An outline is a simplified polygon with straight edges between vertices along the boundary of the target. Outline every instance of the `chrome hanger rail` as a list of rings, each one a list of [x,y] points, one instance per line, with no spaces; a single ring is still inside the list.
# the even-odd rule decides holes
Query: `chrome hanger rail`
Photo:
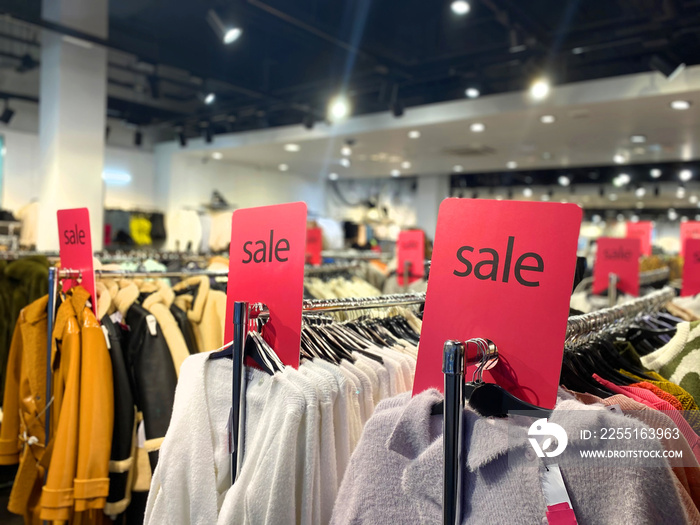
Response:
[[[361,252],[345,252],[323,251],[321,253],[323,258],[341,259],[358,260],[389,260],[394,257],[392,253]]]
[[[642,272],[640,272],[640,286],[646,286],[661,281],[668,280],[670,274],[670,270],[667,266],[659,269]],[[593,277],[591,276],[583,279],[581,281],[576,287],[573,293],[583,292],[587,291],[592,287],[593,281]]]
[[[354,263],[336,263],[326,264],[319,266],[305,266],[305,276],[312,276],[329,273],[338,273],[346,271],[356,270],[362,268],[362,265],[358,262]]]

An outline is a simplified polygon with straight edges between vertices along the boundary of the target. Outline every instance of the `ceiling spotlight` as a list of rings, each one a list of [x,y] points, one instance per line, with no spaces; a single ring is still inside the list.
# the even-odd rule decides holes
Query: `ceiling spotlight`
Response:
[[[345,168],[349,168],[351,164],[350,160],[346,158],[341,158],[339,162],[339,164]]]
[[[337,173],[330,173],[328,176],[329,180],[334,181],[338,180],[339,177]]]
[[[215,93],[211,92],[210,91],[204,98],[204,103],[208,105],[210,105],[214,103],[216,99],[216,97]]]
[[[214,31],[218,38],[222,40],[223,43],[228,45],[238,40],[242,33],[242,29],[234,26],[226,26],[216,12],[211,8],[207,13],[207,21]]]
[[[550,197],[549,193],[545,193],[541,195],[540,199],[545,202],[549,201],[551,197]]]
[[[691,104],[691,102],[686,100],[675,100],[670,103],[671,108],[675,110],[686,110],[690,108]]]
[[[527,187],[523,189],[523,196],[527,198],[528,198],[532,197],[533,193],[533,191],[531,188]]]
[[[278,168],[279,170],[280,171],[285,172],[289,170],[289,166],[288,165],[283,163],[284,164],[279,164]]]
[[[216,151],[211,154],[212,159],[216,160],[220,160],[223,159],[223,154],[220,152]]]
[[[9,107],[9,100],[5,99],[5,105],[4,109],[0,115],[0,122],[4,123],[4,124],[8,125],[12,119],[15,113],[16,112]]]
[[[315,122],[314,116],[310,114],[306,114],[302,119],[302,123],[305,128],[309,130],[313,129]]]
[[[651,169],[650,172],[650,176],[655,179],[661,177],[662,173],[663,172],[659,169]]]
[[[649,63],[650,68],[664,75],[668,81],[672,81],[675,78],[685,69],[686,65],[685,63],[678,61],[672,61],[669,57],[665,57],[655,54],[650,58]]]
[[[571,180],[568,176],[562,175],[558,177],[558,184],[564,187],[568,187],[571,182]]]
[[[483,123],[475,122],[477,123],[473,123],[470,125],[470,129],[472,132],[479,133],[485,131],[485,126]]]
[[[394,117],[398,118],[403,116],[405,109],[403,103],[399,100],[397,99],[391,104],[390,109]]]
[[[401,174],[400,170],[396,169],[392,169],[390,173],[392,177],[399,177]]]
[[[451,3],[451,9],[454,14],[461,16],[467,14],[470,10],[470,4],[464,0],[456,0]]]
[[[644,187],[640,186],[635,190],[635,196],[639,198],[641,198],[645,196],[646,194],[646,190]]]
[[[697,204],[699,200],[697,195],[691,195],[689,198],[689,202],[692,204]]]
[[[546,124],[554,123],[556,119],[555,120],[555,116],[551,115],[542,115],[540,118],[540,122]]]
[[[630,183],[631,182],[631,178],[627,173],[623,173],[619,175],[618,174],[618,178],[621,183],[621,185],[625,185]]]
[[[465,94],[467,98],[473,99],[477,98],[481,95],[479,89],[472,87],[470,87],[465,90]]]
[[[640,144],[645,143],[647,139],[645,135],[634,135],[630,136],[630,141],[631,143]]]
[[[352,154],[352,150],[351,147],[346,145],[341,148],[341,155],[345,156],[349,156]]]
[[[613,160],[616,164],[623,164],[627,162],[627,156],[621,153],[619,153],[614,155]]]
[[[678,215],[674,208],[670,208],[668,211],[668,219],[672,221],[674,221],[678,219]]]
[[[545,99],[549,95],[550,89],[550,85],[548,80],[541,78],[535,80],[531,85],[529,91],[530,97],[535,100],[541,100]]]
[[[412,130],[408,132],[408,137],[412,139],[416,139],[420,138],[421,134],[420,131],[416,130]]]
[[[401,164],[401,168],[404,169],[410,169],[412,166],[411,162],[407,161],[403,161]]]
[[[327,115],[330,122],[340,122],[348,118],[350,114],[350,102],[344,95],[338,95],[330,100]]]
[[[463,166],[461,165],[454,165],[452,169],[452,171],[456,173],[460,173],[463,172]]]
[[[683,169],[679,174],[679,176],[680,180],[686,182],[691,180],[693,176],[692,171],[688,169]]]
[[[285,151],[290,152],[299,152],[301,148],[298,144],[290,143],[289,144],[285,144],[284,147]]]
[[[676,193],[676,198],[680,199],[684,198],[686,194],[686,190],[684,186],[681,185],[677,188]]]
[[[506,167],[509,169],[516,169],[518,166],[517,162],[513,161],[510,161],[506,163]]]

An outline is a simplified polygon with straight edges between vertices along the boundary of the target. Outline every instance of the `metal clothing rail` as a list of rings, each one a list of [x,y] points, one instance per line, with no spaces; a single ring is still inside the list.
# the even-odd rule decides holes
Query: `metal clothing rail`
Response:
[[[246,384],[244,371],[245,345],[250,307],[252,303],[242,302],[234,302],[234,336],[232,344],[233,373],[232,378],[232,407],[230,421],[231,434],[229,438],[231,475],[231,484],[235,483],[242,467],[244,451],[246,400],[245,396]],[[425,301],[425,293],[413,293],[409,294],[395,294],[366,298],[359,298],[308,300],[303,301],[302,312],[319,312],[342,311],[362,309],[383,308],[419,304]]]
[[[444,443],[444,459],[443,525],[461,525],[462,520],[460,508],[461,502],[461,451],[462,413],[464,402],[462,387],[464,383],[464,344],[459,341],[445,341],[443,352],[443,370],[445,386],[444,417],[443,421]],[[566,340],[569,343],[580,340],[585,340],[585,336],[596,333],[634,319],[645,313],[651,313],[658,310],[675,296],[674,288],[667,287],[623,304],[582,315],[570,317],[567,323]]]
[[[670,269],[666,267],[658,269],[642,272],[640,272],[640,286],[645,286],[669,279],[670,273]],[[593,276],[582,279],[576,287],[573,293],[584,292],[593,285]]]
[[[340,259],[359,260],[388,260],[392,258],[393,254],[389,253],[363,252],[344,252],[322,251],[320,255],[324,258]]]
[[[326,264],[319,266],[305,266],[305,276],[314,276],[329,273],[338,273],[346,271],[356,270],[362,267],[360,263],[357,262],[353,263],[336,263]]]

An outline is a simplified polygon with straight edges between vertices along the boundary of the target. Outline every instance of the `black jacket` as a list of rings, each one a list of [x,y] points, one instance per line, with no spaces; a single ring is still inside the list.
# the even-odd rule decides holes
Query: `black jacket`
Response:
[[[186,312],[174,304],[170,305],[170,311],[175,319],[182,334],[189,352],[191,354],[197,353],[198,349],[194,332]]]

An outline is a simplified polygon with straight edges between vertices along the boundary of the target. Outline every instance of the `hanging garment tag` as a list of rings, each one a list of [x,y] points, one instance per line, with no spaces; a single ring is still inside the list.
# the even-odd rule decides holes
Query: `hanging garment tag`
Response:
[[[146,316],[146,320],[149,332],[151,336],[156,337],[157,335],[157,321],[155,317],[151,314],[150,314]]]
[[[137,447],[140,448],[144,448],[146,440],[145,429],[144,421],[143,420],[139,422],[137,430]]]
[[[108,329],[107,330],[106,326],[102,325],[101,328],[105,338],[106,343],[108,350],[111,350],[111,343],[110,341]]]
[[[652,245],[653,223],[650,221],[640,221],[636,222],[626,222],[626,238],[636,238],[640,240],[641,246],[641,254],[645,256],[652,256]]]
[[[233,340],[233,310],[234,302],[264,303],[269,308],[269,319],[265,325],[263,333],[265,339],[276,352],[283,364],[295,368],[299,367],[303,295],[304,263],[305,259],[307,207],[304,202],[237,210],[233,212],[226,308],[225,344]]]
[[[547,508],[547,520],[550,525],[574,525],[577,523],[570,499],[558,464],[555,463],[540,467],[540,479],[544,497]]]
[[[680,223],[680,255],[685,258],[685,249],[686,245],[685,242],[687,239],[700,239],[700,221],[686,221]]]
[[[686,238],[684,246],[685,250],[685,254],[683,270],[681,296],[692,296],[700,293],[700,239],[692,238]]]
[[[464,340],[480,337],[492,340],[499,351],[499,360],[493,368],[484,372],[484,381],[498,384],[519,399],[544,408],[553,408],[556,403],[570,300],[576,266],[576,255],[582,210],[574,204],[463,199],[450,198],[443,201],[440,207],[427,292],[413,393],[417,394],[431,387],[443,390],[442,358],[444,342],[449,339]],[[478,362],[471,360],[464,375],[471,378]],[[469,348],[471,359],[477,348]]]
[[[397,242],[397,276],[399,285],[404,287],[404,276],[406,273],[406,265],[408,262],[408,285],[423,278],[425,274],[425,235],[423,231],[419,230],[400,231]]]
[[[306,263],[313,265],[321,265],[322,261],[322,229],[319,227],[307,228],[306,249]]]
[[[116,311],[116,312],[110,315],[110,318],[114,324],[123,324],[123,316],[120,311]]]
[[[57,210],[59,240],[59,250],[61,267],[80,271],[82,278],[81,284],[91,295],[90,305],[96,315],[96,303],[95,282],[89,213],[87,208]],[[67,290],[79,283],[74,279],[65,279],[63,283],[63,289]]]
[[[617,286],[620,291],[635,296],[639,296],[639,264],[641,245],[640,240],[636,238],[599,238],[597,244],[597,251],[593,274],[594,279],[593,286],[593,294],[599,294],[607,290],[609,285],[610,274],[615,274],[618,278]]]

